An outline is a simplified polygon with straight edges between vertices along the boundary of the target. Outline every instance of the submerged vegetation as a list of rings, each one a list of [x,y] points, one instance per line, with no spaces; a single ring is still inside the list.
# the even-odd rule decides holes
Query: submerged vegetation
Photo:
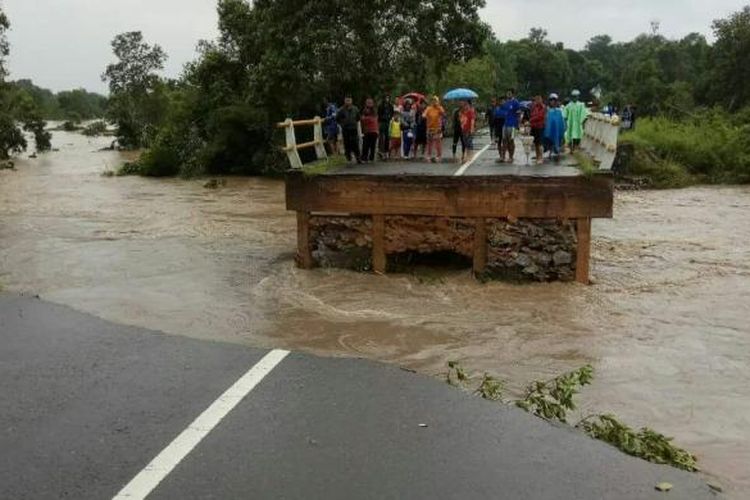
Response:
[[[503,399],[504,382],[485,373],[473,393],[485,399],[515,406],[546,420],[568,423],[569,412],[576,409],[575,397],[579,390],[593,381],[593,367],[588,364],[578,369],[561,375],[547,381],[535,381],[528,385],[522,399],[511,401]],[[688,471],[699,471],[695,456],[672,443],[672,439],[646,427],[635,431],[611,414],[599,414],[585,417],[573,426],[592,437],[606,442],[626,453],[656,463],[665,464]],[[449,361],[446,379],[448,383],[457,387],[467,388],[472,379],[458,361]]]

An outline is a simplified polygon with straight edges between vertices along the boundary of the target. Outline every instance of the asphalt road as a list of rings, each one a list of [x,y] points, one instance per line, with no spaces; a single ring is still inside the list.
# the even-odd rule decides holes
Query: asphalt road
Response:
[[[391,367],[357,359],[326,359],[292,353],[282,359],[213,427],[198,430],[206,435],[169,470],[148,497],[155,499],[277,499],[602,499],[717,498],[699,476],[635,459],[564,426],[552,425],[518,410],[481,400],[436,380]],[[0,499],[111,499],[169,445],[180,440],[192,422],[266,355],[268,351],[183,338],[109,323],[71,309],[28,297],[0,296]],[[675,486],[670,493],[658,493],[653,486],[666,480]]]

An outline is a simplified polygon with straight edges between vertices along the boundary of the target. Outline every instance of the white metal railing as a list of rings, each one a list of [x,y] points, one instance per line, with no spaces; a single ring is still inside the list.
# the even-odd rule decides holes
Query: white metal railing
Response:
[[[327,158],[322,129],[323,119],[317,116],[311,119],[299,120],[293,120],[289,118],[283,122],[277,123],[277,128],[285,128],[286,146],[282,149],[286,152],[291,167],[297,169],[302,168],[302,162],[299,155],[299,150],[314,147],[317,159],[320,160]],[[309,126],[313,126],[313,140],[297,145],[295,127]]]
[[[620,128],[620,120],[619,116],[615,115],[611,117],[601,113],[593,113],[588,116],[584,126],[584,134],[581,143],[581,147],[594,157],[599,164],[599,168],[603,170],[611,170],[616,153]]]

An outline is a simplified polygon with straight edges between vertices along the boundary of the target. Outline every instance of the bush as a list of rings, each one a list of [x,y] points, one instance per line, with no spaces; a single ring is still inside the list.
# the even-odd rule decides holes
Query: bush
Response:
[[[695,181],[714,183],[750,183],[750,125],[736,122],[732,116],[720,110],[704,110],[680,120],[658,117],[640,119],[636,130],[623,134],[622,142],[633,144],[636,150],[636,167],[652,175],[663,170],[661,178],[674,178],[677,184],[683,183],[686,179],[685,175],[693,176]]]
[[[71,121],[65,121],[61,126],[61,130],[71,132],[79,130],[80,128],[77,124]]]
[[[116,176],[141,175],[142,172],[140,163],[137,161],[133,162],[127,162],[122,165],[116,172]]]
[[[198,136],[197,131],[188,124],[176,124],[163,127],[156,136],[151,147],[143,154],[140,160],[143,169],[141,175],[154,176],[163,176],[180,175],[184,177],[191,177],[202,175],[205,170],[200,156],[204,145]]]
[[[697,182],[696,177],[690,174],[685,166],[671,159],[664,159],[651,149],[642,146],[630,148],[631,152],[627,160],[627,174],[638,177],[642,177],[646,179],[646,186],[658,189],[679,188],[686,187]],[[622,147],[626,148],[627,144]]]
[[[93,122],[86,126],[82,132],[83,135],[90,136],[97,136],[104,135],[107,131],[107,124],[103,121],[99,120]]]
[[[268,162],[272,147],[272,132],[268,116],[258,107],[243,103],[219,108],[212,113],[207,123],[206,134],[210,139],[200,156],[208,174],[238,174],[251,175],[268,174],[275,170],[273,162]]]

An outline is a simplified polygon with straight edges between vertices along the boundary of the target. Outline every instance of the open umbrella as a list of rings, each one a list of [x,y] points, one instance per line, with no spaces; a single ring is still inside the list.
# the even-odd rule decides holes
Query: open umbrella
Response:
[[[464,88],[456,88],[446,93],[443,98],[445,100],[459,100],[476,99],[479,97],[477,93],[472,90]]]
[[[411,92],[401,97],[402,100],[410,99],[411,101],[415,103],[419,103],[421,101],[425,100],[425,96],[423,94],[416,92]]]

